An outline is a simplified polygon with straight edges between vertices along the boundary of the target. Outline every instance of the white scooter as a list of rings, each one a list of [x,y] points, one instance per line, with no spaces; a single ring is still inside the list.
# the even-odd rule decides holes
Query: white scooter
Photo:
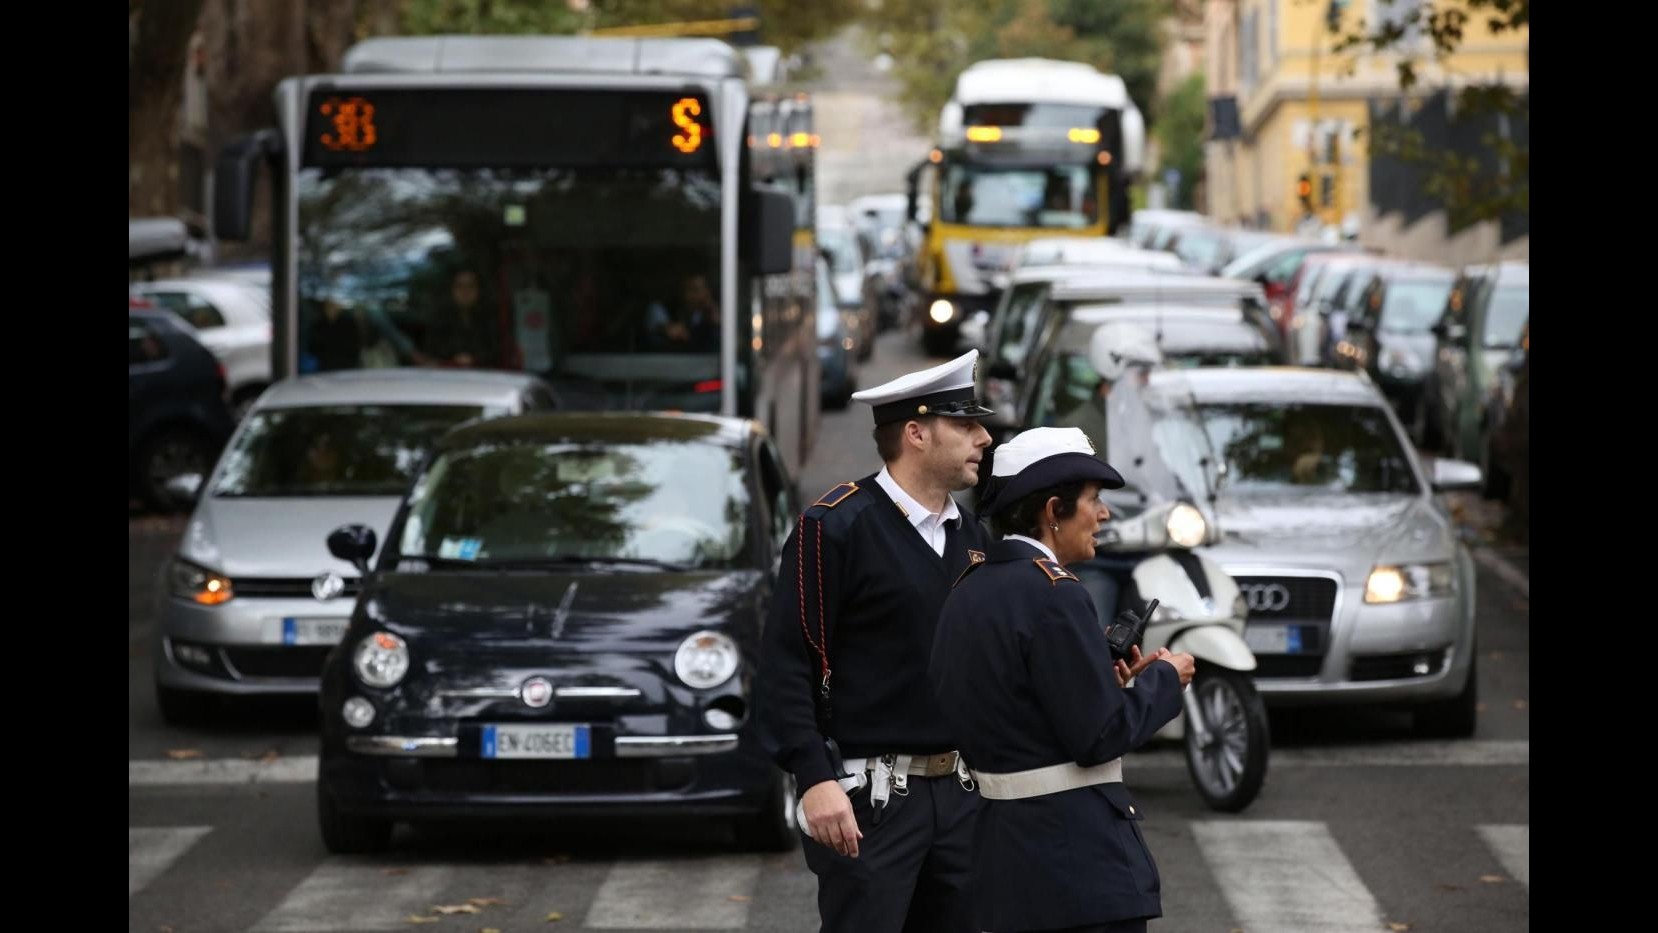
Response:
[[[1100,605],[1104,573],[1122,574],[1123,557],[1132,559],[1132,588],[1119,589],[1112,608],[1101,608],[1103,625],[1125,607],[1140,612],[1153,597],[1160,601],[1145,629],[1140,651],[1147,656],[1161,647],[1192,654],[1198,661],[1195,677],[1184,693],[1184,712],[1156,734],[1161,738],[1183,740],[1189,774],[1207,805],[1216,811],[1239,812],[1256,798],[1265,780],[1270,742],[1267,714],[1250,673],[1258,664],[1243,635],[1248,608],[1234,580],[1215,563],[1192,549],[1214,542],[1218,534],[1195,505],[1172,500],[1152,507],[1131,518],[1108,522],[1097,538],[1098,558],[1073,567]]]

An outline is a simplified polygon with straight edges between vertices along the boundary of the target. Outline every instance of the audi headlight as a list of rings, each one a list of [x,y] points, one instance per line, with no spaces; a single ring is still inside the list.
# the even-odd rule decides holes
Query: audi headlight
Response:
[[[169,570],[170,591],[173,595],[203,605],[219,605],[233,598],[232,580],[225,576],[183,559],[174,559]]]
[[[1449,563],[1377,565],[1366,580],[1365,603],[1392,603],[1413,599],[1444,597],[1452,595],[1452,569]]]
[[[387,688],[397,684],[406,674],[410,666],[410,656],[406,643],[398,636],[389,632],[378,631],[363,639],[356,647],[353,658],[353,668],[360,681],[370,687]]]
[[[739,654],[737,646],[729,637],[714,631],[700,631],[689,636],[679,645],[674,658],[675,673],[686,685],[698,689],[710,689],[721,685],[731,678],[737,669]]]
[[[1203,543],[1207,534],[1207,525],[1202,513],[1193,506],[1183,503],[1175,506],[1170,512],[1166,521],[1167,534],[1174,543],[1184,548],[1195,548]]]

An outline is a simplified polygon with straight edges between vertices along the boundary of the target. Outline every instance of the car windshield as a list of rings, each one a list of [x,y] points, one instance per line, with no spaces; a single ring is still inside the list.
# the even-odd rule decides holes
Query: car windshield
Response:
[[[685,568],[733,567],[745,550],[750,500],[740,451],[710,443],[664,441],[604,445],[580,441],[487,443],[441,453],[413,487],[398,547],[401,557],[452,561],[553,563],[614,560],[653,563]]]
[[[1419,488],[1403,445],[1382,409],[1369,406],[1304,403],[1254,403],[1175,405],[1162,412],[1153,425],[1154,440],[1165,459],[1194,488],[1204,488],[1205,465],[1199,462],[1212,449],[1224,463],[1224,490],[1237,494],[1387,493],[1414,494]]]
[[[1483,341],[1487,348],[1511,348],[1519,345],[1522,331],[1529,317],[1529,285],[1498,288],[1494,293],[1486,316]]]
[[[1440,280],[1397,280],[1388,285],[1380,319],[1380,329],[1392,332],[1426,332],[1438,321],[1444,310],[1453,283],[1450,279]]]
[[[405,492],[436,437],[454,425],[493,412],[479,406],[443,405],[343,405],[268,409],[254,412],[225,456],[212,495],[232,497],[400,496]]]

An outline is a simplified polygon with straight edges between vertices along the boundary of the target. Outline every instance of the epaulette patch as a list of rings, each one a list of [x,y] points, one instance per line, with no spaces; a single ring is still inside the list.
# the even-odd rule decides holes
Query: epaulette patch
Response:
[[[1057,585],[1060,580],[1070,580],[1080,582],[1079,578],[1056,561],[1045,558],[1033,558],[1033,562],[1047,575],[1053,585]]]
[[[822,495],[813,505],[834,508],[860,489],[858,485],[852,481],[838,485]]]
[[[952,585],[952,588],[958,587],[967,575],[979,567],[985,565],[982,558],[969,561],[971,562],[963,570]],[[970,555],[978,553],[970,551]]]
[[[967,554],[971,565],[985,562],[987,558],[985,553],[981,551],[973,549],[968,549]]]

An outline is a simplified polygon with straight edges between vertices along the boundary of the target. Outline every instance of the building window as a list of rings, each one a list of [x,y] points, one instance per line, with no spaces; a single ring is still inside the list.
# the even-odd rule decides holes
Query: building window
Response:
[[[1395,27],[1404,28],[1403,38],[1395,44],[1394,48],[1403,53],[1421,52],[1426,44],[1427,30],[1422,18],[1423,0],[1371,0],[1371,14],[1368,21],[1375,24],[1374,31],[1378,33],[1388,32]]]
[[[1239,78],[1240,90],[1246,95],[1252,90],[1257,79],[1258,43],[1258,11],[1252,10],[1243,18],[1239,38],[1239,64],[1240,74]]]

